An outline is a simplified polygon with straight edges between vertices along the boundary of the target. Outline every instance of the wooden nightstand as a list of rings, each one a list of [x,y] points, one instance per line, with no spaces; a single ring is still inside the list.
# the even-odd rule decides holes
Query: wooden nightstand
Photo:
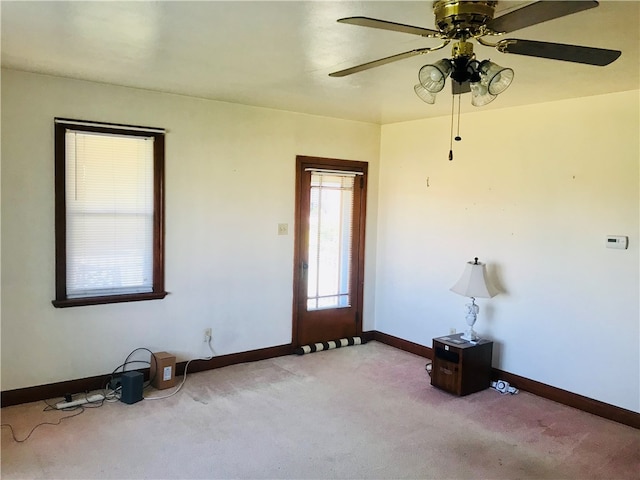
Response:
[[[431,377],[431,385],[456,395],[462,396],[489,388],[491,381],[491,367],[493,342],[482,339],[472,343],[461,339],[462,333],[433,338],[433,353]]]

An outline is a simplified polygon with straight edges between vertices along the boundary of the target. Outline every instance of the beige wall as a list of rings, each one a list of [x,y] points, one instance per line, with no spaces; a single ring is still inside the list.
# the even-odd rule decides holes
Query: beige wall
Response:
[[[11,71],[2,71],[2,391],[112,372],[135,347],[170,351],[183,360],[209,353],[202,341],[203,329],[212,327],[214,349],[219,355],[291,343],[295,157],[299,154],[370,162],[370,175],[364,327],[373,330],[373,299],[379,144],[380,127],[376,125],[338,120]],[[170,294],[162,301],[56,309],[51,304],[54,290],[53,117],[61,117],[166,128],[166,287]],[[289,223],[289,236],[277,236],[277,223]]]
[[[224,354],[288,343],[291,339],[291,298],[293,236],[277,236],[277,224],[294,222],[294,167],[296,154],[369,161],[370,167],[364,329],[375,329],[430,347],[432,338],[464,327],[464,298],[449,291],[467,261],[478,255],[503,292],[491,300],[481,299],[477,331],[495,340],[494,367],[635,411],[640,411],[639,243],[639,91],[517,108],[462,114],[461,127],[462,142],[455,144],[455,160],[449,163],[449,117],[379,126],[10,71],[2,71],[2,391],[111,372],[136,346],[174,352],[181,361],[208,353],[201,342],[203,328],[212,327],[216,353]],[[58,117],[167,127],[166,284],[171,293],[165,300],[56,310],[50,302],[54,295],[53,118]],[[629,250],[605,249],[605,236],[610,234],[629,235]]]
[[[448,162],[450,118],[441,118],[382,126],[376,303],[376,329],[428,346],[434,336],[446,335],[451,327],[463,331],[466,299],[448,291],[462,273],[465,262],[479,256],[503,292],[492,299],[478,299],[481,310],[475,330],[495,340],[494,367],[631,410],[640,411],[639,212],[639,91],[461,115],[461,142],[454,142],[454,161]],[[630,243],[629,250],[605,249],[606,235],[627,235]]]

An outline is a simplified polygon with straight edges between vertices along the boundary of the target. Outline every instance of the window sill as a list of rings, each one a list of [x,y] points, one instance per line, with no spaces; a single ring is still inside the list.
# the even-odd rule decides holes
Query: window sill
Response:
[[[68,299],[54,300],[52,302],[53,306],[57,308],[106,304],[139,301],[163,299],[169,292],[162,291],[162,292],[143,293],[139,294],[117,295],[110,296],[88,297]]]

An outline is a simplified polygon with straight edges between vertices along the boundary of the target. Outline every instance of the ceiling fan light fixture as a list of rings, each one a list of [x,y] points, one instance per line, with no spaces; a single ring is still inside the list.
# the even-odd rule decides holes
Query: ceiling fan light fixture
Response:
[[[496,99],[496,95],[489,93],[488,88],[486,84],[481,82],[471,82],[470,85],[472,97],[471,102],[473,106],[480,107],[486,105]]]
[[[414,86],[414,90],[417,96],[426,103],[431,104],[435,104],[436,94],[428,91],[421,84],[417,84]]]
[[[472,62],[466,57],[458,56],[460,57],[454,57],[451,61],[452,66],[452,70],[450,74],[451,78],[459,83],[463,83],[469,80],[472,74],[473,70],[472,66]]]
[[[427,91],[435,94],[441,91],[444,87],[446,78],[449,76],[452,68],[450,61],[446,59],[442,59],[432,64],[425,65],[419,70],[418,77],[421,86]]]
[[[514,77],[514,73],[513,69],[498,65],[488,60],[485,60],[480,63],[479,69],[483,82],[481,83],[486,83],[489,93],[493,95],[498,95],[508,88],[511,84]]]
[[[469,81],[471,84],[480,82],[482,79],[480,74],[477,69],[477,67],[473,67],[470,76]]]

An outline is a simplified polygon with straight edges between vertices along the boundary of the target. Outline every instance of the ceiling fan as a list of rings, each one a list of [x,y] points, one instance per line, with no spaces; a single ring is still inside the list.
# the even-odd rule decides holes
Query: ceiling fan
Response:
[[[480,61],[476,60],[471,39],[484,46],[494,47],[500,52],[600,66],[609,65],[621,55],[621,51],[556,43],[508,38],[490,42],[484,37],[499,36],[521,29],[599,6],[597,1],[537,1],[494,18],[497,1],[438,0],[433,2],[436,30],[360,16],[339,19],[338,22],[354,25],[412,34],[441,40],[440,45],[415,49],[331,73],[330,77],[342,77],[417,55],[426,54],[443,48],[453,41],[452,59],[443,59],[420,69],[419,82],[414,88],[417,95],[427,103],[434,103],[436,93],[442,90],[447,76],[452,79],[452,90],[454,94],[472,92],[472,104],[479,106],[487,104],[510,85],[514,74],[512,69],[502,67],[488,60]]]

